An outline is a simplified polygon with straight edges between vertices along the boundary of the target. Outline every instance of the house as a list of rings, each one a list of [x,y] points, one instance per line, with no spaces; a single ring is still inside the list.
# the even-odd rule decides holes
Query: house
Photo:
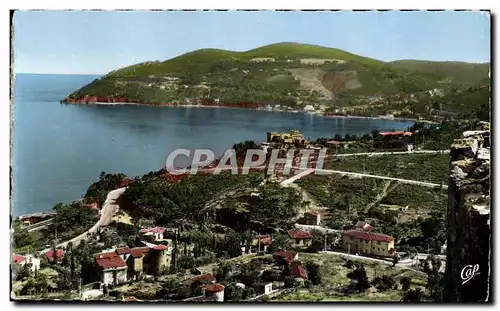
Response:
[[[292,262],[289,266],[289,275],[296,279],[299,278],[303,280],[307,280],[308,278],[307,274],[305,270],[302,266],[302,265],[296,262]]]
[[[129,257],[131,254],[131,249],[128,247],[119,247],[121,248],[117,248],[115,251],[122,259],[126,261]]]
[[[306,211],[303,216],[299,221],[300,224],[309,225],[314,225],[318,226],[320,225],[321,217],[319,213],[314,211]]]
[[[363,221],[359,221],[355,224],[354,228],[357,230],[367,231],[371,231],[375,228],[368,223]]]
[[[293,229],[287,232],[289,236],[292,241],[292,246],[295,247],[307,247],[311,245],[313,237],[309,232],[297,229]]]
[[[115,252],[109,252],[105,253],[99,253],[95,255],[95,262],[98,268],[101,275],[101,283],[108,285],[115,285],[124,283],[128,281],[127,274],[127,264],[122,258],[122,257]]]
[[[394,238],[388,235],[377,233],[373,233],[369,231],[365,231],[353,229],[348,231],[344,232],[343,237],[343,248],[351,252],[356,252],[378,256],[385,257],[392,257],[395,252],[394,242]]]
[[[214,299],[212,300],[218,302],[223,302],[224,300],[224,289],[225,289],[224,285],[220,284],[206,284],[201,287],[202,290],[205,296],[205,297]]]
[[[159,245],[143,242],[148,246],[131,248],[127,247],[122,247],[106,251],[96,255],[96,264],[101,271],[101,279],[107,279],[108,283],[101,281],[107,284],[114,281],[116,275],[117,282],[123,282],[123,269],[126,281],[141,279],[145,275],[157,275],[169,267],[171,259],[168,253],[168,246],[164,245]],[[109,269],[111,263],[113,267]]]
[[[273,259],[277,262],[278,265],[284,265],[295,260],[298,260],[298,253],[287,251],[280,250],[273,255]]]
[[[165,228],[160,227],[156,226],[158,227],[140,229],[139,234],[144,238],[150,241],[152,241],[163,240],[164,236]]]
[[[23,256],[14,254],[12,256],[12,262],[21,266],[23,266],[27,264],[31,264],[31,266],[30,270],[33,272],[40,269],[40,259],[36,258],[32,255],[27,255]]]
[[[182,290],[185,296],[189,296],[196,295],[202,293],[201,287],[204,285],[209,284],[215,284],[216,280],[216,279],[213,275],[207,274],[203,274],[186,280],[182,283],[183,287],[183,289]]]
[[[56,248],[55,253],[53,249],[51,249],[44,253],[44,254],[48,261],[51,262],[60,262],[64,258],[65,252],[61,249],[57,249]]]
[[[271,293],[273,290],[273,284],[268,282],[263,282],[265,283],[259,283],[255,285],[258,294],[262,294],[266,295]]]
[[[134,280],[141,279],[144,273],[144,259],[146,255],[149,251],[149,247],[137,247],[135,248],[129,249],[130,253],[127,261],[128,273],[128,278]]]
[[[272,239],[270,236],[266,235],[261,235],[257,236],[252,240],[251,245],[252,251],[259,252],[267,252],[268,247],[272,244]]]

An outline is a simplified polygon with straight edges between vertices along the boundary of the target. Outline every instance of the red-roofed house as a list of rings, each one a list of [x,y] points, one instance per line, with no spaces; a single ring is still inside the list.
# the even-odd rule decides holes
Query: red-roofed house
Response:
[[[373,255],[385,257],[392,257],[395,251],[394,244],[394,238],[388,235],[378,233],[374,233],[369,231],[355,230],[349,230],[344,232],[343,237],[343,248],[351,252],[356,252]]]
[[[278,252],[274,253],[273,257],[276,261],[278,265],[284,265],[295,260],[298,260],[298,253],[287,251],[279,250]]]
[[[296,262],[292,262],[290,265],[290,276],[294,277],[295,278],[300,278],[304,280],[307,280],[308,278],[307,274],[305,270],[301,265]]]
[[[272,238],[268,235],[259,235],[261,236],[257,236],[252,240],[251,247],[251,248],[257,252],[267,252],[268,247],[272,244]]]
[[[31,271],[33,272],[40,269],[40,259],[36,258],[32,255],[20,256],[22,255],[13,254],[12,257],[12,261],[13,263],[18,265],[23,266],[27,264],[31,264]]]
[[[152,228],[146,228],[140,229],[139,234],[144,238],[151,241],[162,240],[163,240],[164,236],[165,228],[159,227],[154,227]]]
[[[183,282],[183,289],[184,295],[188,296],[195,295],[202,293],[202,288],[204,285],[211,284],[215,284],[216,280],[216,279],[213,275],[207,274],[204,274],[188,279]]]
[[[204,292],[204,295],[209,298],[213,298],[215,300],[213,301],[222,302],[224,301],[224,289],[225,289],[224,285],[220,284],[208,284],[201,287]]]
[[[12,262],[16,264],[21,264],[25,262],[25,257],[24,257],[20,255],[13,254],[12,257]]]
[[[109,252],[103,253],[95,254],[95,258],[96,264],[101,275],[101,282],[107,285],[115,285],[123,283],[127,281],[127,264],[122,258],[122,257],[115,252]]]
[[[50,249],[44,254],[49,262],[60,262],[64,258],[65,252],[61,249],[57,249],[56,248],[55,253],[53,249]]]
[[[292,245],[295,247],[307,247],[311,245],[312,243],[312,239],[313,237],[309,232],[297,229],[293,229],[287,232],[289,236],[292,241]]]

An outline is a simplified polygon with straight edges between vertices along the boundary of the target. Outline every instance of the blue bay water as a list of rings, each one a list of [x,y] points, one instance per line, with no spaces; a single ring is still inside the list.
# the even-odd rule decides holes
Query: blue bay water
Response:
[[[112,173],[122,172],[130,176],[140,175],[162,168],[169,152],[178,148],[208,148],[219,154],[236,142],[247,140],[265,141],[267,131],[286,131],[297,128],[309,138],[328,137],[346,133],[360,135],[375,130],[403,130],[413,122],[390,120],[327,118],[312,115],[235,109],[199,108],[183,108],[132,106],[61,105],[59,101],[73,91],[98,77],[86,75],[38,75],[18,74],[15,79],[13,108],[14,113],[12,165],[13,170],[12,215],[17,216],[23,214],[50,210],[58,202],[69,203],[81,197],[92,182],[97,180],[101,171]]]

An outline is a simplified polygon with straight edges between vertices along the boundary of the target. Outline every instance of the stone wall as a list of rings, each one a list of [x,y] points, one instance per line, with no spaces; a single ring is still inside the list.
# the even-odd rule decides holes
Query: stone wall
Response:
[[[450,154],[450,174],[448,192],[447,227],[448,236],[447,241],[447,257],[443,298],[445,302],[472,302],[491,301],[490,288],[490,242],[491,237],[490,220],[490,124],[485,122],[479,122],[474,131],[465,131],[461,138],[455,140],[451,147]]]

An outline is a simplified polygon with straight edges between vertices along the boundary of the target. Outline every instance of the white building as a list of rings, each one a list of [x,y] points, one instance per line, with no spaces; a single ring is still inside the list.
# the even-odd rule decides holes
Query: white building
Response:
[[[33,272],[40,269],[40,259],[36,258],[32,255],[26,255],[24,256],[13,254],[12,259],[13,263],[16,264],[20,265],[21,267],[27,264],[31,264],[31,269],[29,269]]]

